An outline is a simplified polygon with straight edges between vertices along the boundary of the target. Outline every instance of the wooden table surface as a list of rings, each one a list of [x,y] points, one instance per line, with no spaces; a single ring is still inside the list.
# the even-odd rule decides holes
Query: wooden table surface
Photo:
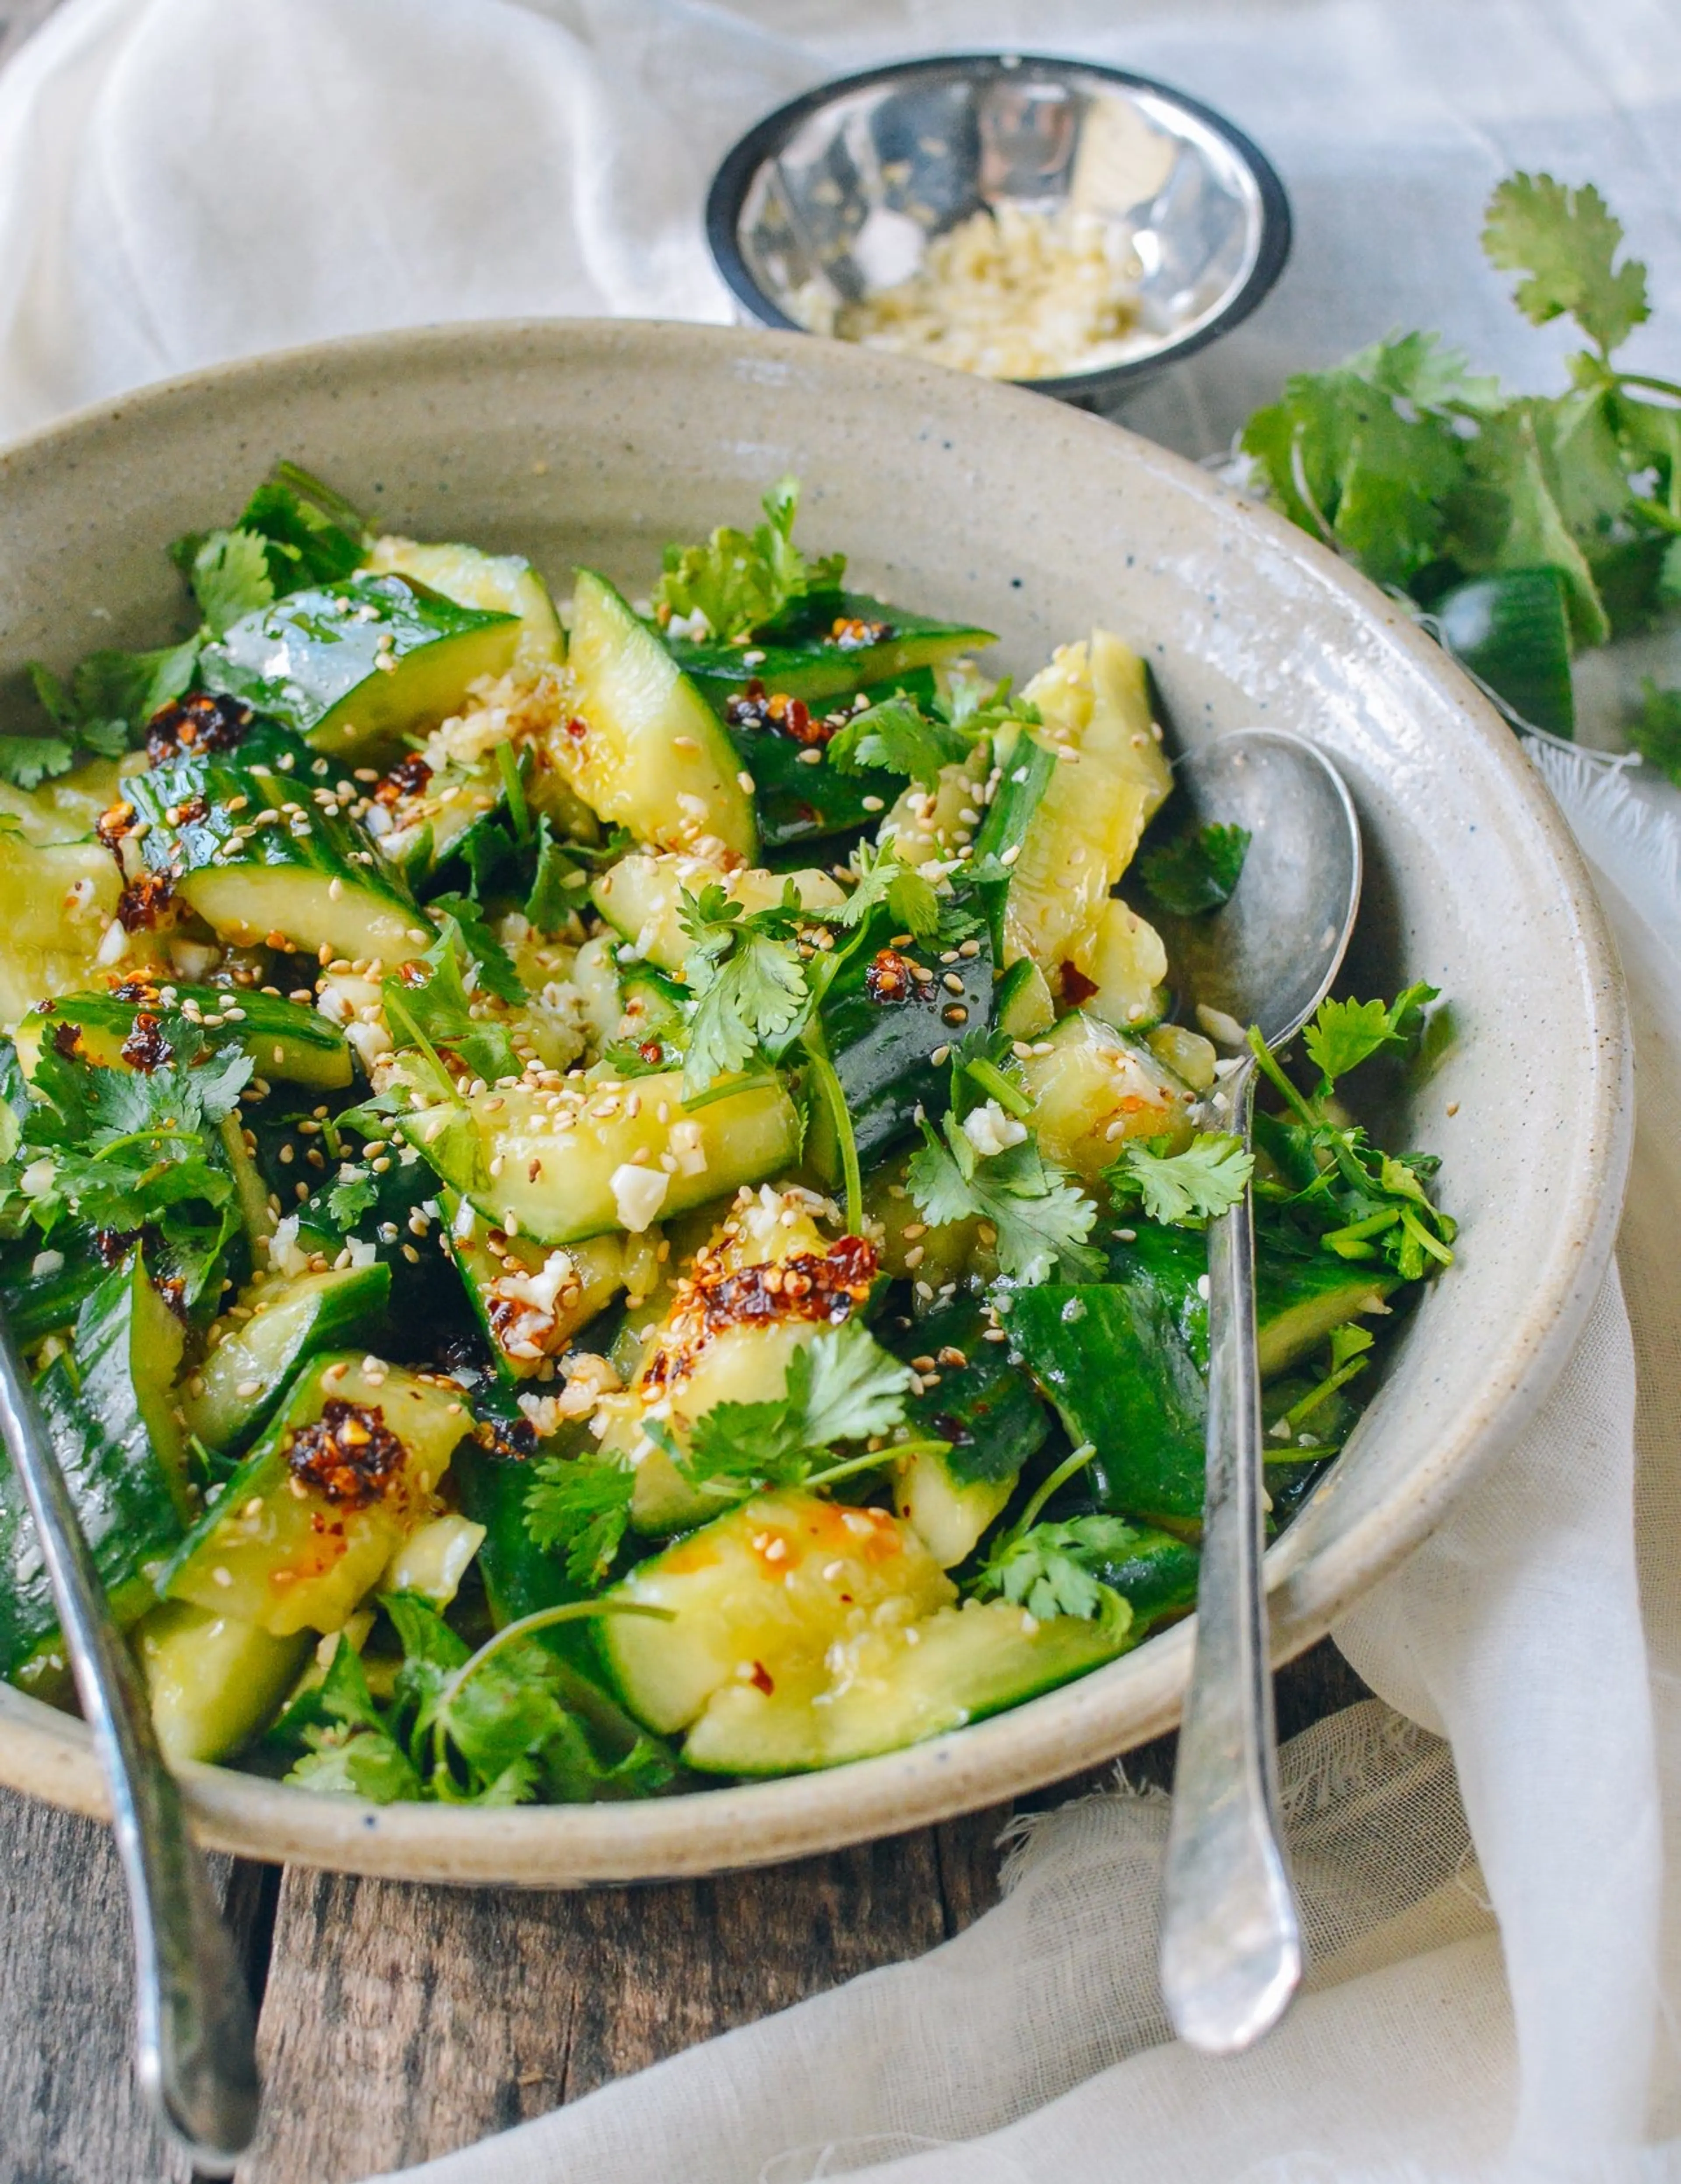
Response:
[[[929,1950],[984,1912],[997,1897],[997,1838],[1013,1811],[1039,1808],[1104,1784],[1107,1769],[947,1825],[760,1872],[699,1882],[568,1893],[423,1887],[219,1859],[218,1870],[260,2008],[260,2048],[267,2090],[263,2133],[239,2184],[337,2184],[443,2153],[545,2111],[617,2076],[866,1971]],[[0,2184],[186,2184],[189,2170],[159,2143],[132,2084],[130,1945],[120,1877],[106,1830],[0,1791]],[[1277,1678],[1281,1735],[1367,1694],[1327,1641]],[[1171,1781],[1172,1739],[1143,1747],[1126,1763],[1133,1781]]]
[[[1014,1811],[1057,1802],[1109,1780],[1106,1769],[955,1822],[766,1871],[700,1882],[575,1893],[450,1890],[220,1860],[216,1866],[258,2001],[266,2092],[263,2133],[238,2184],[337,2184],[442,2153],[541,2113],[691,2044],[946,1940],[996,1901],[999,1836]],[[161,2143],[137,2095],[131,2067],[132,1986],[125,1898],[107,1830],[0,1791],[0,2184],[187,2184],[188,2167]],[[1281,1674],[1277,1683],[1281,1735],[1367,1694],[1328,1642]],[[0,0],[0,66],[58,0]],[[1134,1781],[1171,1782],[1172,1738],[1132,1754],[1127,1769]]]

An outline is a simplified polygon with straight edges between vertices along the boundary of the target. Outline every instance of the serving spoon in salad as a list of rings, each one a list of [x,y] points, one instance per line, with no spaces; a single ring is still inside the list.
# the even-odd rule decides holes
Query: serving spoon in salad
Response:
[[[255,2133],[259,2094],[252,2008],[243,1975],[200,1855],[187,1830],[179,1789],[159,1749],[137,1670],[113,1618],[38,1404],[3,1312],[0,1312],[0,1431],[29,1506],[81,1700],[107,1779],[116,1843],[130,1897],[136,1962],[136,2075],[164,2124],[204,2176],[229,2176]]]
[[[1194,1666],[1179,1735],[1162,1909],[1161,1979],[1170,2018],[1180,2038],[1206,2053],[1244,2050],[1278,2021],[1301,1977],[1300,1919],[1280,1839],[1275,1727],[1262,1571],[1264,1454],[1255,1318],[1252,1193],[1243,1200],[1209,1223],[1209,1357],[1205,1494]],[[1182,992],[1203,1027],[1233,1045],[1253,1025],[1270,1047],[1294,1037],[1325,999],[1343,960],[1358,910],[1363,864],[1357,816],[1341,776],[1310,743],[1283,731],[1256,727],[1226,733],[1187,755],[1176,767],[1176,784],[1192,826],[1241,826],[1250,838],[1235,889],[1213,916],[1164,922],[1164,936]],[[1246,1044],[1218,1084],[1225,1124],[1250,1143],[1256,1063]]]

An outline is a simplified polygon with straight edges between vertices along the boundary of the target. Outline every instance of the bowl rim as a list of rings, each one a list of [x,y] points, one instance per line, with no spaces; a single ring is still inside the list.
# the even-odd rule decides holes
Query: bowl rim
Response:
[[[1497,1347],[1480,1401],[1411,1474],[1411,1498],[1369,1509],[1332,1556],[1298,1567],[1294,1527],[1268,1551],[1266,1572],[1274,1664],[1297,1655],[1433,1531],[1463,1486],[1510,1447],[1546,1399],[1599,1293],[1613,1249],[1632,1140],[1632,1054],[1619,961],[1584,862],[1561,815],[1506,724],[1472,682],[1393,601],[1277,512],[1235,495],[1200,467],[1126,429],[1064,406],[1048,411],[1017,390],[913,359],[752,329],[654,321],[512,320],[469,321],[360,335],[235,359],[101,399],[0,446],[0,495],[16,465],[62,453],[76,463],[111,460],[101,440],[162,423],[201,399],[271,396],[314,374],[353,386],[412,364],[447,366],[458,397],[487,362],[634,371],[638,354],[715,349],[756,386],[779,359],[791,374],[851,372],[893,378],[930,408],[1005,403],[1105,447],[1123,441],[1129,460],[1287,553],[1317,593],[1331,594],[1448,707],[1505,777],[1515,814],[1554,866],[1573,914],[1571,955],[1589,1039],[1578,1106],[1585,1156],[1556,1226],[1539,1295]],[[700,1876],[822,1852],[937,1822],[1056,1780],[1172,1728],[1188,1678],[1194,1618],[1116,1662],[1006,1712],[914,1747],[829,1770],[635,1803],[491,1810],[419,1805],[376,1808],[320,1797],[228,1768],[191,1763],[181,1773],[193,1832],[209,1847],[249,1857],[410,1880],[475,1886],[576,1886]],[[0,1783],[103,1820],[109,1804],[86,1724],[0,1683]],[[1127,1674],[1126,1724],[1117,1730],[1110,1696],[1117,1670]]]
[[[827,81],[764,115],[731,148],[715,173],[706,199],[704,226],[715,268],[738,304],[759,326],[817,338],[771,298],[754,278],[739,242],[739,220],[751,182],[804,120],[844,94],[943,68],[976,72],[1077,71],[1161,98],[1196,120],[1223,141],[1251,175],[1260,198],[1260,229],[1255,259],[1241,286],[1212,317],[1191,331],[1142,356],[1072,374],[998,382],[1076,403],[1116,398],[1134,385],[1191,356],[1233,329],[1261,304],[1281,276],[1291,252],[1294,229],[1289,198],[1277,170],[1255,142],[1219,111],[1159,79],[1090,59],[1008,49],[932,54],[901,59]]]

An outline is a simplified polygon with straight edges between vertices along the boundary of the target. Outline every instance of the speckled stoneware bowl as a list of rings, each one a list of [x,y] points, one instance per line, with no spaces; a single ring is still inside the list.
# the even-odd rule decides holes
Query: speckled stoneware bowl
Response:
[[[95,409],[0,454],[0,671],[38,656],[61,666],[96,643],[153,643],[180,611],[164,542],[231,513],[278,454],[319,470],[392,528],[530,552],[559,588],[579,557],[643,589],[664,540],[749,517],[765,483],[791,470],[805,480],[804,537],[848,553],[873,590],[1000,632],[999,668],[1030,671],[1052,645],[1102,621],[1131,637],[1153,666],[1173,737],[1187,743],[1248,722],[1284,724],[1321,742],[1347,774],[1366,827],[1369,878],[1354,977],[1363,992],[1426,977],[1452,995],[1459,1039],[1403,1123],[1406,1139],[1442,1152],[1441,1196],[1462,1224],[1459,1264],[1422,1301],[1353,1441],[1267,1560],[1276,1655],[1298,1652],[1432,1529],[1463,1482],[1512,1440],[1561,1366],[1611,1253],[1630,1129],[1628,1049],[1616,960],[1574,847],[1507,728],[1391,603],[1281,521],[1235,501],[1197,469],[1105,423],[1011,389],[809,338],[643,324],[474,325],[359,340],[220,369]],[[1192,1633],[1183,1625],[1061,1691],[938,1741],[830,1773],[639,1804],[489,1812],[329,1801],[220,1769],[187,1769],[191,1808],[207,1841],[248,1855],[423,1879],[551,1886],[699,1873],[810,1852],[977,1808],[1116,1753],[1174,1722],[1186,1679]],[[102,1783],[81,1724],[0,1687],[0,1780],[89,1814],[103,1810]]]

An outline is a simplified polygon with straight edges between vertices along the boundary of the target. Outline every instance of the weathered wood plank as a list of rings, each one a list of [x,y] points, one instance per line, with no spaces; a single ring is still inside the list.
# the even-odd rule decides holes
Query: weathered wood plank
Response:
[[[264,2136],[244,2184],[339,2184],[373,2168],[425,2159],[548,2109],[610,2079],[879,1965],[927,1951],[991,1901],[996,1864],[989,1848],[1005,1815],[994,1813],[941,1831],[950,1847],[943,1865],[930,1830],[766,1872],[687,1885],[565,1894],[470,1893],[287,1872],[281,1890],[263,2025],[270,2098]],[[354,2103],[321,2099],[323,2084],[356,2086]]]

